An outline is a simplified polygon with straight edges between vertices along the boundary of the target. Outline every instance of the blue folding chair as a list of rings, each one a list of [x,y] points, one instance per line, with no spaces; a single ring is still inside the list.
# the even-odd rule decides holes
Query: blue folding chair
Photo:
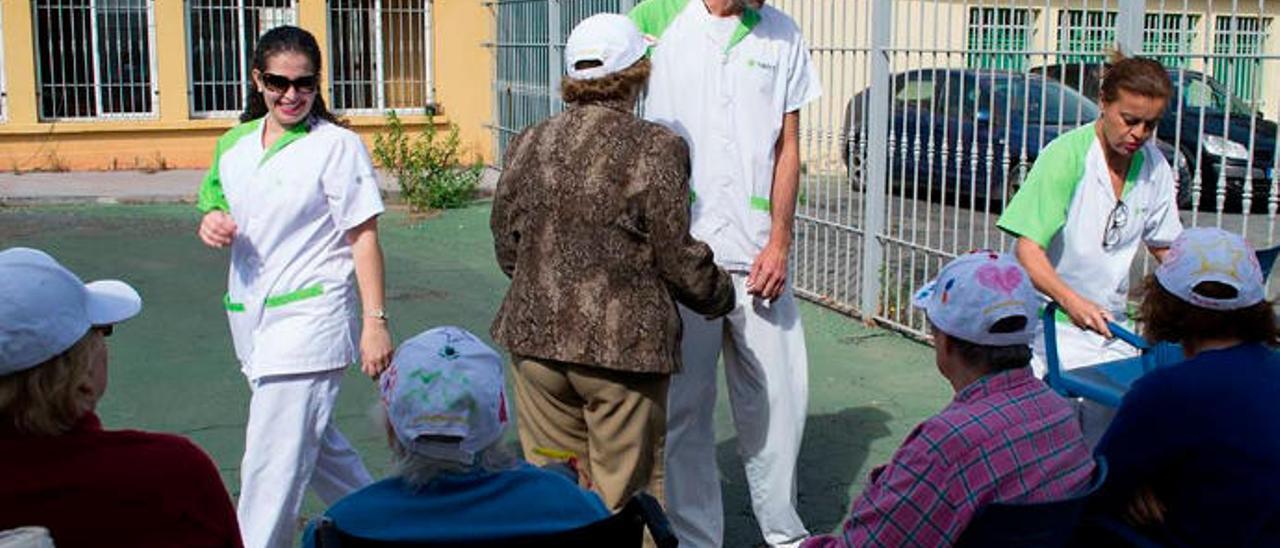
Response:
[[[1056,334],[1058,303],[1050,302],[1044,310],[1043,318],[1047,368],[1046,383],[1064,397],[1079,397],[1117,408],[1125,394],[1137,379],[1156,368],[1183,362],[1184,356],[1180,345],[1165,342],[1153,343],[1113,322],[1108,322],[1108,327],[1113,335],[1138,349],[1140,353],[1138,357],[1101,363],[1063,371],[1059,355]],[[1255,251],[1265,277],[1270,271],[1280,254],[1280,246]]]
[[[1068,370],[1062,369],[1056,337],[1057,312],[1060,308],[1054,301],[1046,306],[1043,316],[1047,369],[1046,383],[1064,397],[1080,397],[1113,407],[1118,407],[1128,389],[1138,378],[1156,368],[1174,364],[1183,360],[1181,346],[1168,343],[1151,344],[1140,336],[1113,322],[1108,322],[1108,327],[1113,335],[1138,349],[1140,353],[1137,357],[1096,364]]]

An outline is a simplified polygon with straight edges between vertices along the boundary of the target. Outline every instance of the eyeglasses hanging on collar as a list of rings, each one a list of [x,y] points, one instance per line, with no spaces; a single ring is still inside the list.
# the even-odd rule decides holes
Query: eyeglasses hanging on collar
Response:
[[[1115,246],[1120,242],[1122,235],[1122,231],[1127,223],[1129,214],[1127,206],[1122,200],[1118,200],[1115,206],[1111,211],[1107,219],[1102,245],[1104,249],[1110,249]]]

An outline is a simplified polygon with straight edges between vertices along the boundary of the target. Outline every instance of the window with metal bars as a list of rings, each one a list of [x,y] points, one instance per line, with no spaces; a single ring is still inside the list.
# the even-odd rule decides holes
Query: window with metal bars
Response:
[[[1196,28],[1200,19],[1199,14],[1172,13],[1146,14],[1143,35],[1143,54],[1153,57],[1166,67],[1173,68],[1189,68],[1191,57],[1186,54],[1192,51],[1196,34]]]
[[[242,111],[250,86],[253,53],[259,37],[272,28],[283,25],[297,25],[297,0],[187,0],[186,11],[188,33],[189,91],[192,114],[201,117],[235,117]]]
[[[430,2],[426,0],[330,0],[328,10],[329,15],[330,81],[333,110],[351,114],[378,114],[389,109],[408,114],[434,112],[434,102],[432,75],[431,20]]]
[[[33,11],[40,119],[45,120],[105,118],[145,118],[155,115],[154,22],[154,0],[33,0]]]
[[[1028,59],[1025,53],[1033,24],[1034,16],[1033,10],[1024,8],[985,8],[974,7],[969,10],[968,33],[968,47],[970,52],[965,56],[968,68],[995,69],[1022,71],[1027,69]]]
[[[1259,87],[1262,81],[1262,63],[1258,56],[1262,54],[1263,46],[1268,36],[1271,19],[1248,16],[1218,16],[1215,23],[1214,46],[1214,53],[1222,56],[1214,58],[1212,65],[1213,77],[1226,84],[1233,94],[1247,102],[1259,95]]]
[[[1114,11],[1090,10],[1066,10],[1059,12],[1057,36],[1058,43],[1059,59],[1063,63],[1076,63],[1099,64],[1106,62],[1106,51],[1115,44],[1115,25],[1118,14]]]
[[[1066,10],[1059,12],[1057,36],[1060,51],[1069,53],[1060,54],[1061,63],[1100,64],[1106,62],[1107,51],[1115,46],[1116,36],[1115,29],[1118,16],[1117,11],[1092,10]],[[1187,67],[1190,59],[1185,54],[1191,50],[1195,36],[1195,28],[1199,20],[1199,15],[1180,13],[1149,13],[1144,15],[1143,48],[1144,54],[1152,56],[1168,67]]]

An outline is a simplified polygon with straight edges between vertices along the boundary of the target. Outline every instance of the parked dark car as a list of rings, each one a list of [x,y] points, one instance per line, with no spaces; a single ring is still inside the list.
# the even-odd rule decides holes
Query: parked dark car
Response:
[[[1253,193],[1252,198],[1255,211],[1265,210],[1271,187],[1275,180],[1274,160],[1277,125],[1251,109],[1249,104],[1235,96],[1217,80],[1199,71],[1168,69],[1174,87],[1176,100],[1170,106],[1157,131],[1157,136],[1164,141],[1176,144],[1192,170],[1201,178],[1201,209],[1216,208],[1216,192],[1222,179],[1226,182],[1226,207],[1239,208],[1245,181],[1249,180]],[[1098,99],[1102,64],[1057,64],[1034,68],[1032,72],[1060,81],[1094,100]],[[1180,179],[1180,190],[1189,206],[1192,183],[1191,179]]]
[[[1099,109],[1095,103],[1074,90],[1038,75],[1016,72],[992,70],[928,68],[897,73],[892,76],[889,155],[891,190],[921,197],[954,194],[970,197],[976,203],[990,202],[996,209],[1019,188],[1043,146],[1064,132],[1098,119]],[[846,106],[843,136],[845,164],[855,185],[860,183],[867,139],[866,116],[871,92],[869,88],[855,95]],[[1157,142],[1172,165],[1186,167],[1173,147]]]

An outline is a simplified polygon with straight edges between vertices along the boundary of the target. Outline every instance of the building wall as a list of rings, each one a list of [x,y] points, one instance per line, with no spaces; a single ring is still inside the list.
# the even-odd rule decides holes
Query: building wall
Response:
[[[0,5],[4,79],[7,96],[0,128],[0,169],[8,171],[45,170],[79,170],[205,168],[211,159],[215,138],[236,122],[232,119],[193,119],[189,111],[185,3],[178,0],[155,1],[155,55],[158,109],[155,117],[143,120],[87,120],[44,122],[39,121],[33,20],[30,0],[6,0]],[[478,0],[436,0],[434,4],[433,37],[436,98],[442,116],[436,116],[436,124],[458,123],[465,149],[483,161],[492,161],[491,137],[486,127],[491,111],[491,56],[483,44],[490,40],[491,22],[486,9]],[[298,24],[315,35],[321,46],[324,66],[329,65],[326,1],[298,0]],[[347,116],[352,127],[372,147],[372,137],[383,124],[382,116]],[[401,116],[410,132],[423,129],[430,119],[423,115]]]

